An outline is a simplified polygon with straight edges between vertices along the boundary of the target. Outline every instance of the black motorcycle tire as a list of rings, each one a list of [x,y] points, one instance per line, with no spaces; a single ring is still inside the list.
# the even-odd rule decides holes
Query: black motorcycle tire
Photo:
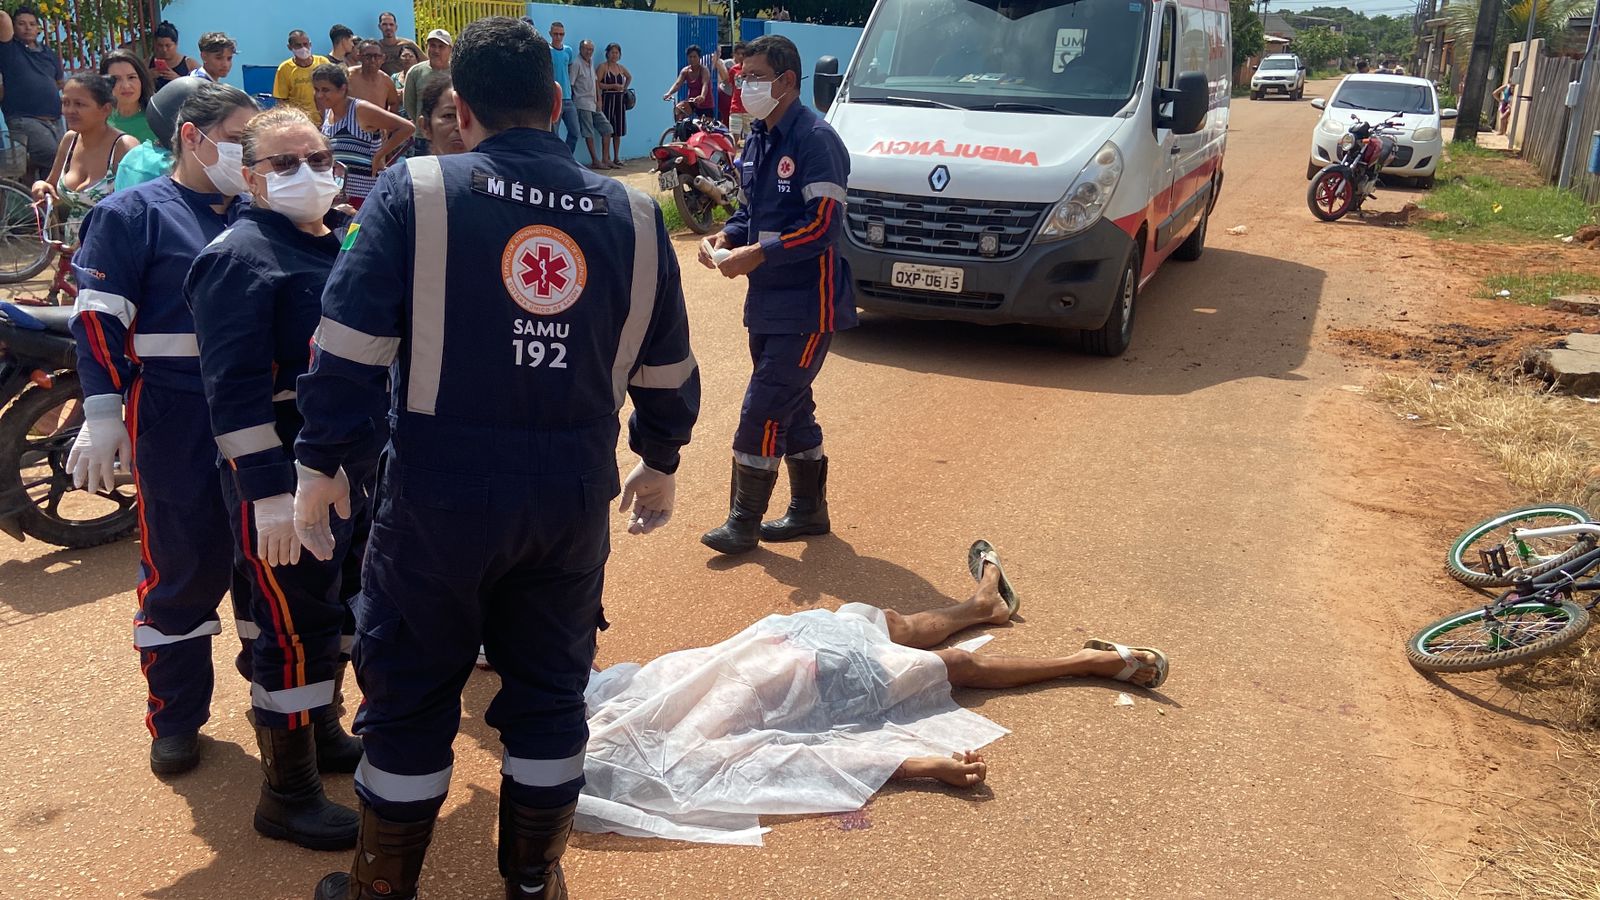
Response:
[[[680,184],[673,192],[673,199],[685,226],[697,234],[708,234],[717,229],[714,214],[717,205],[707,196],[699,191],[691,184]]]
[[[54,386],[48,389],[33,385],[24,389],[0,418],[0,496],[22,489],[21,463],[22,448],[31,427],[46,411],[61,404],[62,392],[81,398],[81,388],[76,372],[61,372],[54,377]],[[118,512],[82,523],[52,517],[36,506],[29,505],[19,513],[19,524],[25,533],[47,543],[70,549],[81,549],[109,543],[132,533],[137,525],[137,505],[133,504]]]
[[[1325,167],[1312,178],[1307,194],[1307,204],[1312,213],[1320,220],[1330,222],[1339,220],[1359,206],[1359,202],[1356,198],[1357,184],[1355,174],[1347,165],[1335,163]],[[1318,202],[1318,190],[1325,180],[1333,175],[1345,179],[1350,198],[1343,208],[1335,212],[1331,210],[1324,210]]]

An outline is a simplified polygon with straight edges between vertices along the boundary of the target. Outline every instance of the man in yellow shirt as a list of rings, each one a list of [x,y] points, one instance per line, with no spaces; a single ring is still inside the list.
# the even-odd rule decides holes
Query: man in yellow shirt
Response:
[[[328,58],[311,53],[311,40],[305,31],[296,29],[288,34],[288,47],[293,55],[278,66],[274,82],[273,95],[280,103],[301,109],[316,123],[320,125],[321,120],[315,105],[312,75],[316,67],[329,62]]]

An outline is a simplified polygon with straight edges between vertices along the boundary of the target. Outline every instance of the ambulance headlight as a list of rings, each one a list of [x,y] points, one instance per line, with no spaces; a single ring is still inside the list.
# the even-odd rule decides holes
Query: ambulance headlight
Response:
[[[1095,223],[1103,216],[1123,171],[1123,160],[1117,147],[1108,140],[1093,156],[1076,178],[1062,199],[1049,210],[1036,238],[1041,241],[1059,240],[1081,232]]]

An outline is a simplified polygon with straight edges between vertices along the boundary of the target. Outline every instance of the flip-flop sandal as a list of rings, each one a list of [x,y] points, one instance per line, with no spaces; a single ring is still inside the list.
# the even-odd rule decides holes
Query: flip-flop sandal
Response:
[[[999,591],[1011,614],[1015,615],[1020,605],[1020,601],[1004,571],[997,553],[990,543],[985,540],[979,539],[973,543],[969,549],[967,560],[970,573],[975,581],[982,582],[982,563],[987,562],[995,566],[999,573]]]
[[[1132,647],[1101,639],[1090,639],[1084,645],[1085,649],[1117,652],[1124,663],[1123,669],[1115,676],[1114,680],[1131,683],[1134,676],[1142,670],[1155,667],[1157,675],[1150,683],[1135,686],[1153,690],[1161,686],[1167,678],[1169,670],[1169,660],[1162,650],[1150,647]],[[1154,664],[1140,662],[1133,654],[1137,652],[1151,653],[1157,658]]]

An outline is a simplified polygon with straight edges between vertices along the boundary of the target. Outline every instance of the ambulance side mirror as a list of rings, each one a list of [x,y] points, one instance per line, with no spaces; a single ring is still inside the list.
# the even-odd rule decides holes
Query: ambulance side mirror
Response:
[[[842,76],[839,71],[839,61],[837,57],[826,55],[817,59],[814,71],[814,105],[817,110],[824,113],[828,110],[837,96],[842,82]]]
[[[1162,116],[1158,124],[1180,134],[1192,134],[1198,132],[1204,124],[1210,105],[1210,86],[1205,73],[1197,71],[1185,71],[1177,76],[1175,89],[1161,89],[1159,98],[1163,103],[1172,102],[1172,112],[1170,116]]]

